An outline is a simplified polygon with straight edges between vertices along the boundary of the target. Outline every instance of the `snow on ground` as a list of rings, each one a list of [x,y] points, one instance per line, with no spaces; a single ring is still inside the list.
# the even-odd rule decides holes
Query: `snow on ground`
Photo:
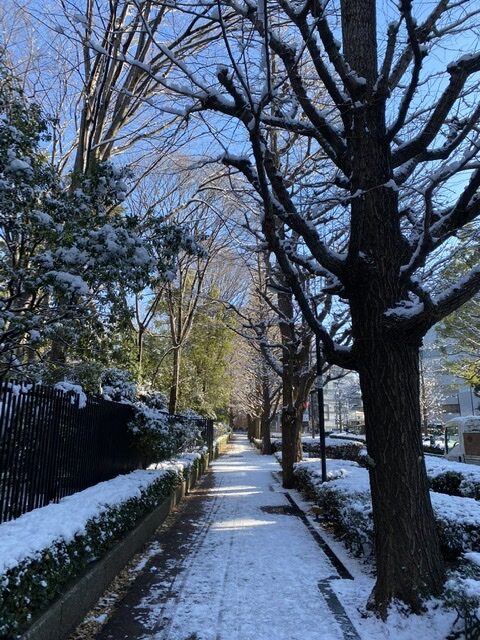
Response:
[[[273,457],[261,455],[249,445],[245,436],[236,436],[229,453],[212,464],[216,482],[205,505],[204,522],[197,523],[202,532],[172,583],[159,582],[138,605],[138,616],[145,630],[145,637],[154,640],[196,638],[203,640],[272,640],[344,640],[344,634],[318,588],[318,583],[336,573],[300,519],[280,512],[282,508],[291,506],[273,473],[279,470]],[[157,632],[159,620],[164,628]]]
[[[413,640],[419,636],[429,640],[446,640],[457,614],[442,610],[436,602],[430,603],[427,615],[407,616],[397,607],[393,607],[388,622],[384,623],[365,611],[365,605],[374,583],[369,566],[351,557],[341,544],[329,536],[313,518],[309,517],[310,523],[328,543],[353,576],[354,580],[340,579],[336,571],[301,519],[281,512],[282,508],[291,506],[278,478],[279,466],[271,456],[264,456],[250,447],[245,437],[237,435],[229,452],[212,465],[216,484],[209,490],[201,521],[196,522],[198,536],[190,543],[188,555],[176,566],[173,581],[159,571],[158,580],[134,607],[136,622],[141,624],[142,635],[128,637],[149,640],[316,640]],[[353,483],[359,482],[368,489],[367,472],[354,463],[329,459],[329,471],[334,474],[341,472]],[[353,624],[348,634],[341,626],[339,615],[327,594],[329,590],[338,598]],[[297,491],[289,491],[295,502],[307,513],[311,506]],[[117,638],[118,625],[106,630],[101,639]]]
[[[25,514],[14,520],[0,524],[0,575],[26,558],[32,558],[42,551],[51,546],[54,541],[61,540],[68,542],[74,539],[75,535],[84,533],[87,521],[97,516],[108,507],[117,505],[133,497],[139,497],[142,490],[160,478],[170,470],[181,472],[186,464],[191,464],[189,457],[161,464],[160,470],[138,470],[98,484],[63,499],[58,503],[53,503]]]

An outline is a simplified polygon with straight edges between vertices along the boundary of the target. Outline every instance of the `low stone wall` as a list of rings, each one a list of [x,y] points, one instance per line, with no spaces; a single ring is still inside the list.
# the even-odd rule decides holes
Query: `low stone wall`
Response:
[[[172,491],[169,497],[164,500],[149,514],[120,542],[103,557],[90,566],[83,574],[70,583],[48,609],[35,619],[29,629],[20,636],[21,640],[65,640],[78,625],[108,587],[112,581],[136,553],[140,552],[156,530],[187,493],[191,491],[208,468],[210,462],[208,453],[202,457],[201,462],[197,467],[192,468],[188,478]],[[230,437],[226,436],[221,438],[215,443],[213,457],[215,458],[226,450]]]

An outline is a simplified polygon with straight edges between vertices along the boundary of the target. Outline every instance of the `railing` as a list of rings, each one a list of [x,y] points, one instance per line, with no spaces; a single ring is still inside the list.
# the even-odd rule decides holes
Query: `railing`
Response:
[[[204,441],[209,454],[211,460],[213,456],[213,448],[215,436],[213,420],[206,419],[203,428],[201,432],[202,438]]]
[[[0,389],[0,522],[12,519],[26,512],[62,498],[100,482],[137,468],[139,461],[127,424],[133,419],[134,411],[132,406],[87,397],[84,408],[79,407],[79,396],[41,385],[24,385],[9,381],[1,381]]]
[[[0,523],[13,519],[31,510],[43,506],[120,474],[129,472],[140,467],[142,460],[134,445],[133,435],[127,427],[134,417],[135,410],[131,405],[112,402],[88,396],[80,407],[80,396],[41,385],[27,385],[10,381],[0,380]],[[213,447],[213,421],[201,420],[199,424],[210,452]]]

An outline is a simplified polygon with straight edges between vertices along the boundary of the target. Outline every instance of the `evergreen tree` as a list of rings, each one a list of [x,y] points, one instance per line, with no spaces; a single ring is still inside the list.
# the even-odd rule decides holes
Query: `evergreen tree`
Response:
[[[107,344],[113,349],[116,333],[129,314],[124,300],[127,295],[162,279],[168,279],[174,268],[179,246],[186,241],[181,229],[160,219],[152,220],[147,234],[134,216],[130,216],[122,206],[126,196],[128,171],[118,169],[108,162],[95,164],[87,175],[72,175],[65,181],[47,160],[43,147],[48,143],[48,122],[39,105],[28,101],[16,80],[8,70],[0,54],[0,375],[18,373],[39,360],[55,360],[55,354],[47,352],[51,341],[68,345],[74,359],[85,355],[101,361]]]

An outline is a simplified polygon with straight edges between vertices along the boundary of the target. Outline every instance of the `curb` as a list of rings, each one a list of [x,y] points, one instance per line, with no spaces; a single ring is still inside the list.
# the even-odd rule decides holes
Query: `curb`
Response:
[[[206,472],[211,461],[226,449],[226,444],[213,451],[213,455],[205,454],[198,468],[192,470],[187,480],[183,482],[149,514],[121,541],[71,583],[49,607],[36,618],[28,629],[20,636],[20,640],[66,640],[102,595],[112,581],[136,553],[140,551],[158,528],[172,511],[193,488],[201,477]]]

